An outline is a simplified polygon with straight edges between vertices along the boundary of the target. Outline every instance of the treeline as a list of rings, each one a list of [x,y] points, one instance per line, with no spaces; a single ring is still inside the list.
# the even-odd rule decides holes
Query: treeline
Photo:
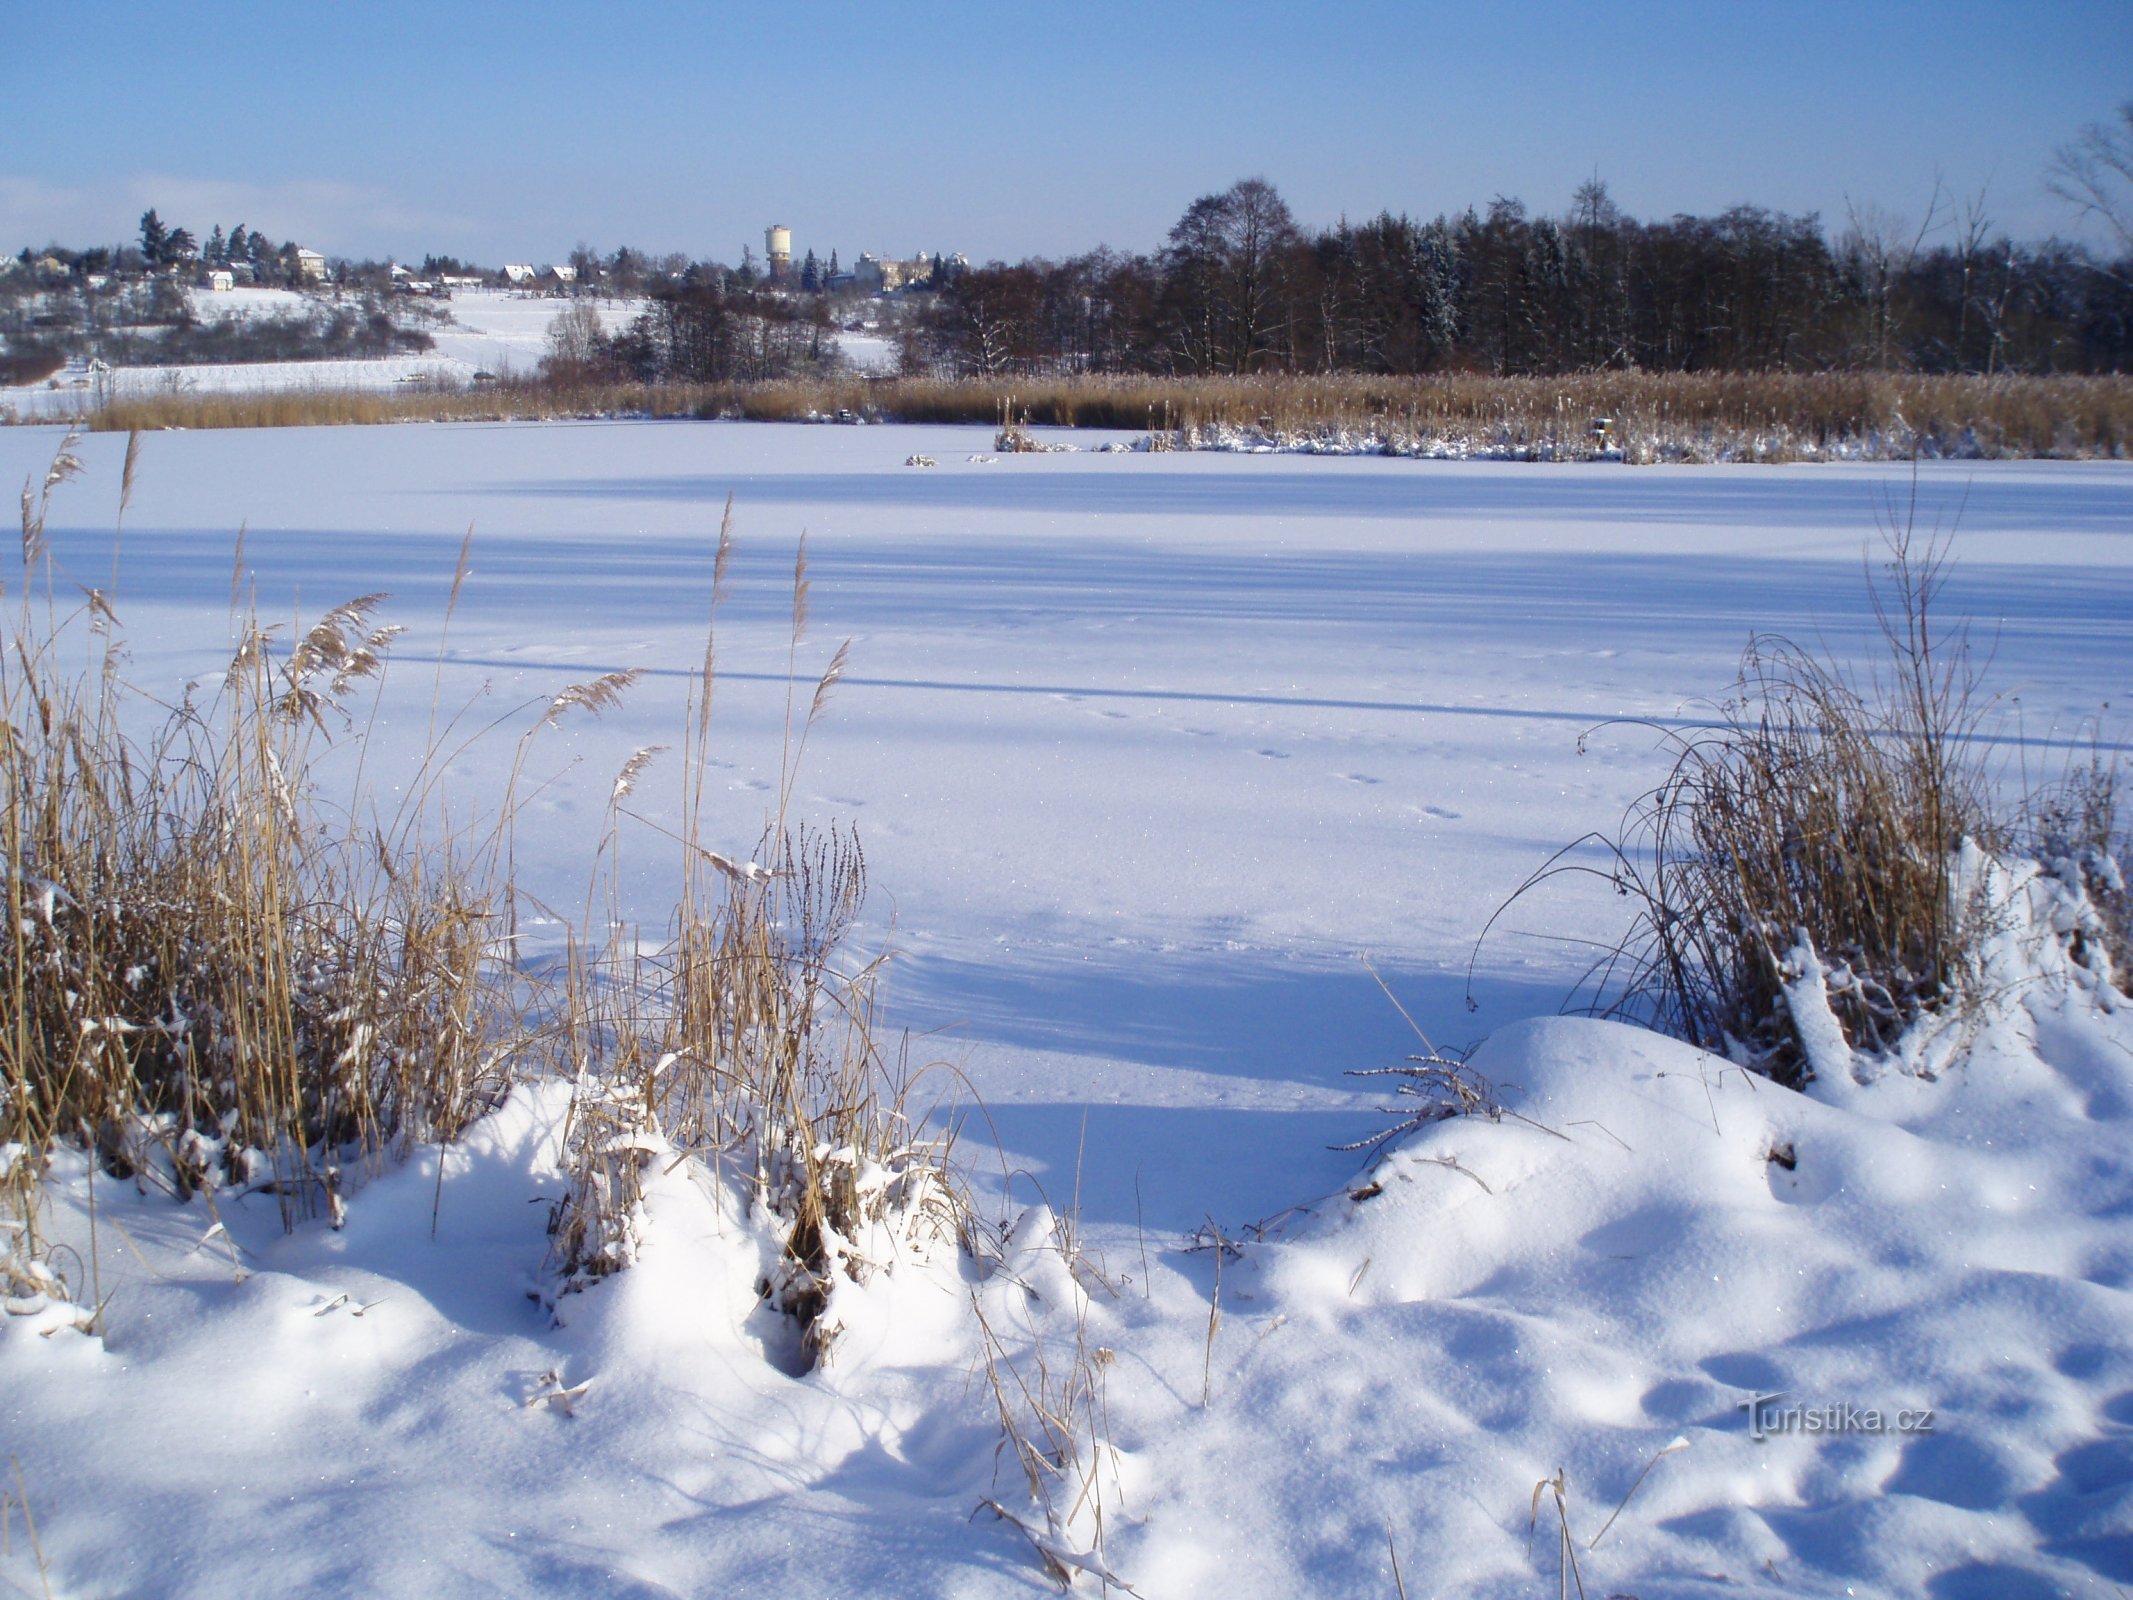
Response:
[[[1904,370],[1931,373],[2100,373],[2133,369],[2133,258],[2107,262],[2068,242],[2020,245],[1995,232],[1974,205],[1959,225],[1939,196],[1917,231],[1865,213],[1831,239],[1817,219],[1739,206],[1720,215],[1641,223],[1619,211],[1600,182],[1583,185],[1566,217],[1533,216],[1515,199],[1427,222],[1390,214],[1315,232],[1300,227],[1272,185],[1254,178],[1192,202],[1155,254],[1092,253],[1063,261],[994,262],[946,277],[935,302],[905,329],[905,371],[950,376],[1107,372],[1172,376],[1347,372],[1393,375],[1467,371],[1511,376],[1586,371]]]
[[[48,275],[59,285],[115,279],[129,282],[195,267],[241,270],[247,282],[263,286],[301,287],[308,281],[300,263],[295,241],[277,243],[265,233],[237,223],[226,234],[218,223],[202,245],[188,227],[166,225],[153,207],[140,218],[139,244],[74,249],[54,243],[37,252],[26,247],[14,258],[26,271],[25,284],[39,277],[46,262],[56,270]]]
[[[823,370],[834,358],[833,326],[827,303],[817,295],[798,296],[760,287],[740,274],[711,264],[696,264],[679,281],[651,284],[648,307],[618,329],[606,329],[593,299],[572,299],[551,327],[543,372],[550,380],[573,386],[614,383],[695,384],[792,378]]]

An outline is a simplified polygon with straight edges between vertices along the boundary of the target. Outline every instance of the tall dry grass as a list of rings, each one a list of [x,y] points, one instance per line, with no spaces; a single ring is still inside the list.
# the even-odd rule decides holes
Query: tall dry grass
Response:
[[[154,396],[114,400],[92,413],[86,425],[105,430],[620,417],[722,417],[766,421],[854,418],[940,424],[998,424],[1006,413],[1025,425],[1144,431],[1162,447],[1196,448],[1239,442],[1412,454],[1473,451],[1547,459],[1798,461],[1836,456],[2124,457],[2133,446],[2133,377],[1924,376],[1886,373],[1684,373],[1597,372],[1556,377],[1292,375],[1233,378],[1076,377],[819,379],[713,384],[550,384],[529,380],[465,389]]]
[[[2012,820],[1994,778],[1966,633],[1937,612],[1947,547],[1905,517],[1884,522],[1886,558],[1872,593],[1885,649],[1866,676],[1783,638],[1757,637],[1744,655],[1740,679],[1709,731],[1663,733],[1673,761],[1663,781],[1633,804],[1617,830],[1576,840],[1529,879],[1510,903],[1563,875],[1597,875],[1630,901],[1632,932],[1586,975],[1596,1009],[1648,1022],[1794,1086],[1817,1074],[1817,1056],[1889,1052],[1913,1021],[1969,1001],[1986,916],[1961,873],[1962,846],[2076,859],[2056,875],[2086,888],[2103,942],[2125,918],[2114,764],[2103,761],[2021,804],[2028,821]],[[2110,959],[2085,961],[2109,980]]]
[[[325,1212],[338,1221],[350,1168],[425,1140],[453,1138],[489,1104],[503,1053],[484,971],[498,900],[480,861],[448,840],[423,838],[419,818],[386,819],[322,804],[312,773],[356,694],[382,672],[396,629],[376,622],[377,595],[336,606],[284,640],[247,608],[235,608],[237,646],[212,699],[162,708],[128,685],[115,597],[100,589],[64,606],[44,533],[52,494],[80,470],[70,448],[62,448],[38,492],[24,491],[20,555],[0,658],[0,852],[8,923],[0,942],[0,1143],[13,1151],[0,1182],[20,1264],[39,1260],[37,1188],[46,1156],[62,1141],[90,1148],[108,1172],[162,1174],[182,1192],[226,1182],[273,1189],[287,1222]],[[127,448],[120,516],[134,486],[139,436]]]
[[[866,858],[855,832],[811,829],[790,818],[791,796],[807,745],[846,666],[841,646],[802,704],[789,687],[777,807],[749,859],[740,861],[705,842],[704,789],[716,668],[715,607],[733,547],[730,503],[715,561],[714,618],[684,724],[680,895],[665,944],[649,954],[633,943],[618,957],[573,957],[550,1013],[557,1021],[546,1045],[580,1086],[567,1135],[571,1184],[552,1217],[553,1262],[564,1293],[627,1265],[634,1253],[633,1215],[654,1162],[692,1157],[739,1174],[778,1231],[779,1259],[761,1287],[767,1302],[796,1319],[809,1360],[827,1359],[839,1328],[834,1292],[960,1231],[965,1211],[949,1175],[950,1137],[930,1132],[912,1101],[914,1074],[877,1024],[877,994],[885,958],[855,959],[849,944],[867,894]],[[796,559],[789,641],[794,664],[809,623],[805,542]],[[639,750],[615,781],[608,839],[637,780],[659,751]]]
[[[818,1359],[834,1342],[834,1290],[961,1226],[946,1142],[905,1109],[911,1078],[875,1020],[880,960],[851,961],[845,949],[866,895],[865,857],[853,833],[808,829],[789,812],[807,741],[845,667],[841,649],[804,701],[792,690],[777,809],[749,861],[713,849],[703,826],[715,661],[709,634],[683,734],[685,866],[669,942],[656,953],[589,933],[622,925],[615,861],[631,795],[659,750],[638,750],[614,781],[586,915],[559,976],[528,976],[511,958],[517,793],[546,729],[615,706],[635,674],[612,673],[560,689],[520,740],[487,820],[458,835],[429,831],[424,804],[435,750],[406,803],[381,815],[361,788],[329,805],[320,795],[321,758],[343,732],[360,730],[354,699],[382,677],[398,629],[377,620],[384,595],[360,596],[283,635],[232,593],[235,648],[211,697],[163,708],[128,683],[117,599],[100,588],[68,601],[44,534],[53,496],[81,471],[70,439],[23,503],[20,570],[0,592],[0,868],[8,920],[0,955],[0,1268],[10,1311],[82,1295],[54,1270],[41,1212],[42,1177],[58,1147],[80,1147],[105,1171],[169,1184],[178,1195],[227,1185],[277,1194],[285,1226],[322,1213],[338,1223],[362,1170],[424,1142],[453,1140],[515,1081],[557,1073],[573,1082],[566,1195],[552,1221],[559,1293],[627,1263],[649,1152],[658,1149],[744,1172],[751,1201],[776,1222],[781,1262],[762,1287]],[[793,665],[807,625],[805,547],[794,571]],[[138,433],[126,452],[120,521],[139,465]],[[722,590],[733,541],[729,505],[713,588]],[[447,620],[469,565],[463,548]]]

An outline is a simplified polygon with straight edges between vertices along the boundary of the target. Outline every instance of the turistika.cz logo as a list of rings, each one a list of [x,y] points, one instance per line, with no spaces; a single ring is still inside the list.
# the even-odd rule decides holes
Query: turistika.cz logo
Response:
[[[1799,1402],[1783,1406],[1787,1391],[1754,1395],[1738,1404],[1748,1414],[1750,1436],[1758,1442],[1777,1435],[1919,1434],[1935,1432],[1935,1411],[1930,1408],[1908,1408],[1891,1411],[1842,1403],[1811,1405]]]

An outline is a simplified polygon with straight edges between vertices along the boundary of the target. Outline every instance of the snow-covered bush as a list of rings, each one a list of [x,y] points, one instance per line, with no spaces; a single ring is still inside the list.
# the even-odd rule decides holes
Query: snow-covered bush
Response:
[[[824,1359],[838,1332],[837,1291],[959,1232],[962,1209],[948,1176],[946,1138],[927,1134],[905,1107],[911,1082],[889,1062],[873,1027],[878,960],[849,969],[843,948],[865,892],[865,862],[854,834],[795,830],[772,852],[773,868],[703,853],[713,870],[693,881],[673,938],[657,954],[624,956],[621,970],[582,970],[554,1006],[553,1029],[577,1055],[577,1086],[566,1143],[570,1186],[551,1219],[558,1290],[566,1293],[631,1264],[635,1251],[634,1218],[650,1168],[689,1161],[746,1178],[755,1216],[777,1247],[760,1289],[767,1303],[797,1320],[809,1356]]]
[[[578,1084],[565,1148],[571,1185],[553,1211],[551,1267],[564,1294],[630,1264],[648,1167],[690,1161],[746,1175],[755,1215],[776,1244],[760,1293],[798,1323],[810,1359],[825,1359],[840,1327],[836,1291],[960,1231],[964,1209],[948,1177],[948,1143],[906,1110],[912,1080],[876,1033],[874,994],[884,960],[853,961],[846,946],[867,892],[866,858],[854,831],[786,826],[789,798],[809,734],[845,666],[838,650],[790,738],[776,818],[750,861],[738,862],[704,844],[702,779],[714,666],[709,649],[693,691],[684,752],[685,873],[670,939],[654,954],[629,946],[611,960],[573,963],[543,1032],[565,1052],[560,1065]],[[807,627],[805,545],[795,571],[792,641],[796,649]],[[614,785],[618,803],[653,752],[643,751]],[[732,551],[730,505],[717,559],[721,576]]]
[[[1915,544],[1907,521],[1885,527],[1888,562],[1873,595],[1887,654],[1867,680],[1781,637],[1752,640],[1736,687],[1711,730],[1666,733],[1674,761],[1663,782],[1636,802],[1614,834],[1589,836],[1548,863],[1519,893],[1562,873],[1598,872],[1632,903],[1632,933],[1590,975],[1597,1007],[1645,1021],[1793,1085],[1806,1081],[1836,1048],[1885,1052],[1918,1017],[1963,999],[1983,920],[1957,862],[1966,842],[1994,851],[2009,840],[1980,766],[1974,672],[1961,631],[1944,629],[1934,608],[1944,570],[1941,547]],[[1597,869],[1570,860],[1571,851],[1595,842],[1606,855]]]
[[[2065,931],[2076,959],[2123,986],[2133,976],[2133,889],[2129,889],[2124,870],[2133,860],[2125,821],[2118,807],[2119,759],[2106,760],[2099,746],[2086,762],[2073,766],[2063,778],[2030,797],[2020,847],[2048,869],[2052,876],[2078,891],[2084,911]]]

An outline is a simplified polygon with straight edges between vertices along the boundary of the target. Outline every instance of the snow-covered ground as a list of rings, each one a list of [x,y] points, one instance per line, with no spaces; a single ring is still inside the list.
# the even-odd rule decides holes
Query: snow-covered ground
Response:
[[[569,303],[563,299],[501,290],[462,289],[443,305],[451,314],[451,322],[431,329],[437,355],[462,364],[469,371],[486,371],[500,377],[532,375],[548,350],[548,328]],[[606,333],[617,333],[645,309],[647,300],[598,298],[592,302]]]
[[[67,420],[108,399],[194,393],[387,390],[403,384],[429,383],[462,388],[483,372],[495,377],[531,376],[547,351],[547,329],[567,302],[557,298],[496,290],[462,290],[442,305],[452,320],[439,324],[419,323],[435,341],[430,352],[369,359],[109,368],[95,374],[71,370],[46,383],[0,387],[0,420]],[[196,316],[206,321],[227,314],[244,318],[301,317],[321,304],[320,297],[291,290],[243,288],[224,291],[188,289]],[[594,301],[606,331],[618,331],[647,304],[638,298]]]
[[[319,304],[318,295],[298,290],[247,285],[228,289],[189,287],[185,292],[194,317],[204,323],[232,316],[240,321],[303,317]]]
[[[901,369],[901,355],[896,339],[886,333],[842,332],[837,335],[837,347],[845,362],[856,371],[872,375],[893,375]]]
[[[640,745],[678,742],[687,672],[701,658],[718,515],[732,492],[742,550],[720,632],[713,836],[747,851],[780,765],[793,547],[804,528],[814,589],[804,678],[850,635],[851,667],[805,754],[795,812],[859,825],[875,889],[868,938],[895,945],[890,1004],[985,1102],[963,1133],[980,1207],[1007,1222],[1041,1201],[1078,1215],[1078,1282],[1028,1222],[988,1279],[939,1256],[871,1283],[827,1372],[788,1376],[751,1290],[759,1266],[730,1192],[674,1173],[654,1194],[640,1264],[549,1315],[534,1300],[560,1102],[530,1089],[437,1165],[434,1151],[358,1193],[347,1229],[281,1233],[271,1197],[191,1208],[97,1184],[104,1342],[0,1318],[0,1450],[17,1458],[55,1593],[1036,1593],[1049,1585],[1019,1532],[973,1507],[1020,1492],[997,1458],[972,1298],[1017,1347],[1100,1348],[1118,1470],[1104,1480],[1109,1565],[1145,1596],[1396,1592],[1499,1595],[1555,1594],[1565,1520],[1588,1594],[2110,1594],[2133,1582],[2133,1028],[2043,944],[2000,952],[2007,990],[1971,1036],[1932,1044],[1937,1071],[1797,1096],[1654,1036],[1551,1014],[1622,910],[1609,894],[1529,900],[1467,966],[1486,918],[1552,849],[1617,816],[1661,771],[1654,727],[1699,720],[1758,627],[1865,660],[1876,636],[1863,578],[1878,520],[1910,505],[1907,468],[1660,468],[1098,453],[990,458],[982,430],[607,424],[192,433],[146,440],[116,596],[137,682],[166,691],[221,665],[237,526],[264,606],[296,615],[383,587],[409,633],[364,754],[374,783],[405,781],[436,703],[506,728],[453,761],[445,793],[461,809],[493,797],[517,731],[562,685],[622,666],[646,671],[619,711],[559,729],[559,767],[520,820],[520,870],[549,906],[577,906],[614,774]],[[2058,770],[2133,694],[2133,468],[2114,463],[1924,467],[1917,516],[1950,530],[1949,613],[1972,617],[2016,777]],[[1507,1115],[1438,1124],[1359,1177],[1383,1081],[1344,1078],[1419,1048],[1364,960],[1440,1047],[1467,1047]],[[104,581],[123,440],[92,436],[49,526],[68,573]],[[673,756],[632,801],[651,826],[625,840],[627,913],[656,924],[672,900]],[[0,469],[41,473],[56,431],[0,431]],[[455,558],[471,522],[474,569],[433,671]],[[19,1531],[0,1578],[41,1592]]]

